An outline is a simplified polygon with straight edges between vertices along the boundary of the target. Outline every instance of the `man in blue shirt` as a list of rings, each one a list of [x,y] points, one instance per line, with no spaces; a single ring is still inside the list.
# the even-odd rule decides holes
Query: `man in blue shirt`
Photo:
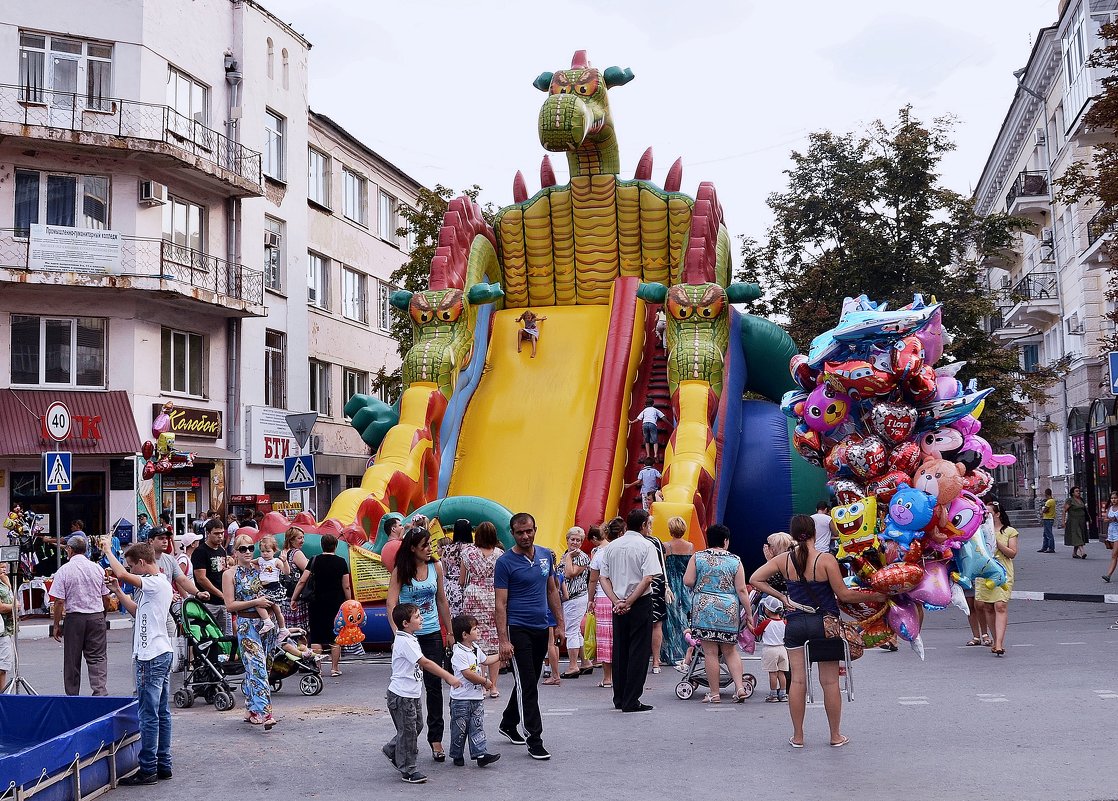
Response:
[[[565,630],[558,586],[554,577],[556,560],[552,551],[534,544],[536,525],[533,515],[524,512],[513,515],[509,524],[516,544],[496,561],[494,576],[496,625],[501,659],[511,664],[515,685],[497,731],[514,744],[526,744],[529,755],[534,759],[547,760],[551,756],[542,743],[542,722],[538,701],[538,686],[548,646],[548,606],[557,622],[557,631]]]

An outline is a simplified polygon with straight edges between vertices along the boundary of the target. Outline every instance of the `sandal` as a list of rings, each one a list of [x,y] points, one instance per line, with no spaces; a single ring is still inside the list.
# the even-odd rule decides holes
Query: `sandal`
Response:
[[[275,726],[277,722],[275,718],[269,713],[263,720],[263,726],[265,731],[268,731]]]
[[[988,634],[983,634],[981,638],[981,644],[988,647],[992,646],[993,642],[991,636]]]
[[[788,744],[792,747],[796,749],[804,749],[804,743],[796,743],[793,738],[794,737],[789,737]]]
[[[584,667],[579,670],[581,675],[587,675],[592,674],[594,670],[594,666],[587,666],[589,667]]]
[[[441,763],[446,761],[446,753],[441,750],[436,750],[432,744],[431,746],[432,753],[432,757],[436,763],[437,762]]]
[[[661,667],[657,666],[656,666],[651,669],[652,674],[657,675],[661,674]]]
[[[742,704],[747,700],[748,696],[743,692],[741,693],[735,693],[733,696],[733,703],[738,704]]]
[[[721,704],[720,694],[716,693],[707,693],[703,699],[702,703],[707,704]]]
[[[965,643],[966,647],[975,646],[979,646],[983,644],[980,637],[974,637]]]
[[[583,674],[578,670],[572,671],[574,672],[561,673],[560,676],[561,679],[575,679],[579,678]]]
[[[333,670],[329,673],[331,677],[339,677],[343,674],[339,671]]]
[[[1004,648],[1002,649],[991,648],[992,653],[996,656],[1001,657],[1006,653]]]
[[[600,688],[612,688],[613,684],[610,682],[600,681],[597,686]]]
[[[849,743],[849,738],[843,735],[838,742],[831,742],[830,745],[831,747],[838,748],[842,747]]]
[[[490,698],[496,698],[500,697],[500,694],[498,690],[493,690],[489,695]]]
[[[544,685],[557,686],[561,684],[561,679],[555,677],[551,677],[540,682]]]

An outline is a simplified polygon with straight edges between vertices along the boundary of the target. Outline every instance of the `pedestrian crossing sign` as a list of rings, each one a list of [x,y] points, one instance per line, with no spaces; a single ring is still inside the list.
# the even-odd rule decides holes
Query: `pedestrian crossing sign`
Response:
[[[304,454],[284,458],[285,489],[289,490],[314,488],[316,481],[314,459],[313,454]]]
[[[46,452],[43,456],[44,463],[45,488],[47,493],[68,492],[72,490],[72,454],[68,452]]]

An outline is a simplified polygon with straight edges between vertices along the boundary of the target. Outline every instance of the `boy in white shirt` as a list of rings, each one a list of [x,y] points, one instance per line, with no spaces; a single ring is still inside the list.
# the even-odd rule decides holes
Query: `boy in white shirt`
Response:
[[[779,600],[771,596],[766,596],[762,602],[764,618],[759,624],[755,633],[761,637],[762,645],[762,669],[769,673],[770,692],[765,702],[787,702],[787,672],[789,668],[788,654],[784,642],[786,624],[782,616],[783,606]]]
[[[483,726],[483,701],[486,691],[492,690],[493,682],[481,675],[481,666],[499,663],[499,654],[486,655],[477,643],[477,636],[475,632],[478,622],[475,617],[468,615],[459,615],[452,620],[452,629],[455,641],[452,651],[451,665],[455,678],[460,680],[461,686],[450,691],[451,731],[450,756],[455,766],[464,766],[465,741],[469,739],[471,758],[477,761],[478,767],[484,767],[500,758],[500,753],[492,754],[487,752],[487,743]]]
[[[167,629],[167,619],[172,599],[171,583],[160,573],[151,544],[144,542],[131,545],[124,554],[127,567],[121,564],[112,551],[107,538],[103,538],[102,548],[114,577],[112,588],[122,606],[134,617],[133,650],[136,686],[139,703],[139,721],[141,740],[138,772],[118,782],[123,786],[150,785],[161,779],[172,779],[171,758],[170,674],[173,647]],[[120,581],[139,589],[134,599],[123,592]]]
[[[626,490],[639,484],[643,509],[648,512],[656,498],[657,493],[660,488],[660,482],[663,476],[653,465],[653,458],[645,457],[642,461],[643,467],[638,473],[636,480],[626,485]]]
[[[636,423],[639,419],[642,423],[645,453],[646,457],[658,460],[658,451],[659,447],[658,438],[658,422],[666,416],[653,405],[652,397],[646,397],[646,406],[631,423]]]
[[[416,604],[404,603],[394,607],[392,615],[397,631],[392,650],[392,674],[387,694],[387,705],[397,733],[381,750],[400,772],[402,780],[409,783],[425,783],[428,777],[416,770],[418,747],[418,736],[422,729],[422,672],[426,671],[439,676],[453,688],[461,688],[461,682],[433,661],[423,656],[420,646],[413,632],[422,627],[422,619]]]

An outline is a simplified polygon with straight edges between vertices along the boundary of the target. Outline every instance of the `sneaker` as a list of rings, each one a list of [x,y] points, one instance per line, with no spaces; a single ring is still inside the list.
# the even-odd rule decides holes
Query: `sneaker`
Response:
[[[414,772],[409,774],[401,774],[402,781],[415,784],[422,783],[426,783],[427,779],[426,775],[419,772]]]
[[[275,623],[271,620],[267,620],[261,627],[259,631],[259,635],[264,635],[270,632],[275,629]]]
[[[500,753],[486,753],[476,759],[478,767],[484,767],[500,759]]]
[[[118,781],[118,786],[138,786],[153,785],[157,783],[158,779],[158,774],[154,772],[150,773],[137,772],[129,776]]]
[[[778,701],[784,703],[790,702],[788,697],[787,694],[785,694],[783,695],[778,696]]]
[[[520,745],[525,745],[527,741],[523,735],[517,730],[509,730],[502,726],[498,726],[498,732],[513,744]]]
[[[157,771],[157,778],[160,780],[168,780],[172,779],[173,775],[170,769],[165,770],[161,769]]]
[[[774,703],[779,702],[780,698],[776,695],[771,694],[766,697],[765,702],[768,703]]]
[[[1111,581],[1111,577],[1108,575],[1105,575],[1101,576],[1102,580],[1108,583],[1112,582]]]
[[[529,755],[534,759],[541,760],[549,760],[552,756],[541,743],[536,745],[529,745],[527,750]]]
[[[460,757],[452,759],[452,764],[457,767],[461,767],[465,766],[465,762],[463,757]]]
[[[621,710],[624,712],[648,712],[654,709],[653,705],[641,703],[636,708]]]

